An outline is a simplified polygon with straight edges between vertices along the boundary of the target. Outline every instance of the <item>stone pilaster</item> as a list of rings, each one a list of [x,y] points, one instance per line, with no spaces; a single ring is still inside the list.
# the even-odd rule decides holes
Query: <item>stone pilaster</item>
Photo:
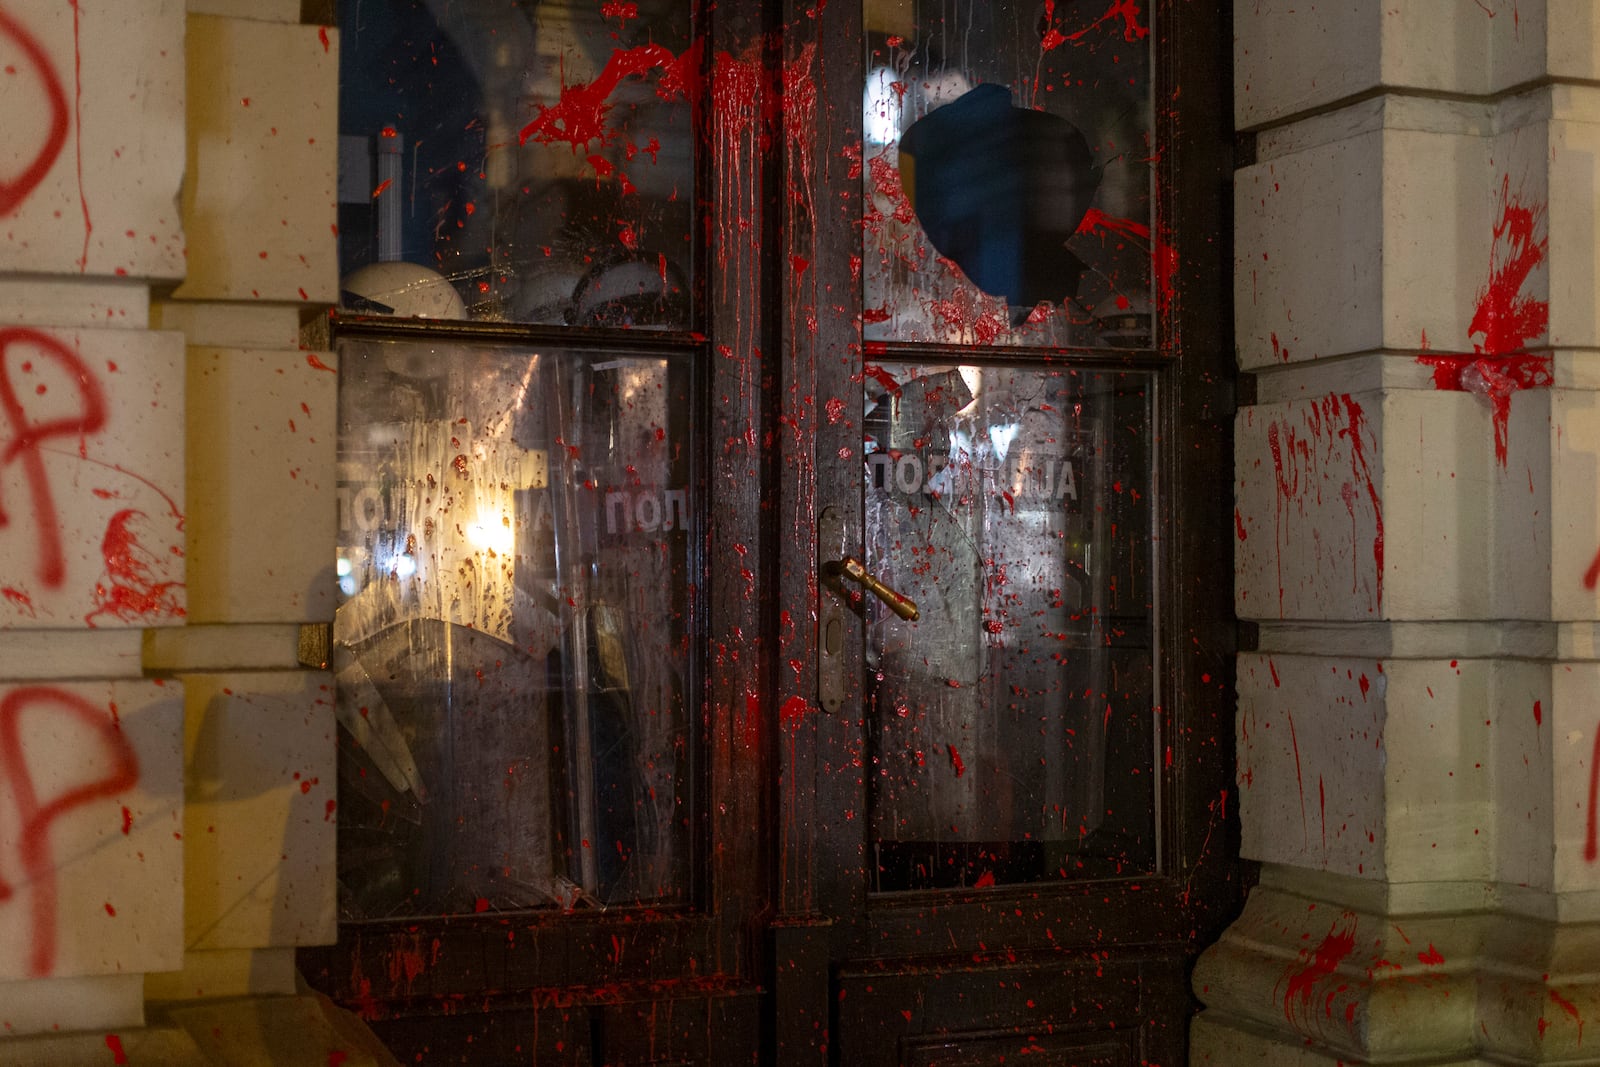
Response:
[[[0,1063],[383,1063],[387,1056],[350,1021],[297,993],[293,948],[334,938],[335,743],[331,676],[304,655],[302,634],[332,620],[336,361],[298,348],[301,323],[337,299],[335,189],[338,34],[300,21],[301,0],[11,0],[0,7],[0,92],[7,140],[0,192]]]
[[[1236,610],[1259,625],[1259,647],[1239,656],[1238,772],[1244,855],[1264,865],[1243,915],[1199,962],[1193,983],[1206,1008],[1193,1027],[1193,1064],[1600,1063],[1600,1037],[1583,1029],[1600,1015],[1600,868],[1593,843],[1600,603],[1591,566],[1600,551],[1600,306],[1597,302],[1596,159],[1600,121],[1600,12],[1565,0],[1310,4],[1243,0],[1235,5],[1236,121],[1256,150],[1236,174],[1236,317],[1240,365],[1255,387],[1236,424]]]

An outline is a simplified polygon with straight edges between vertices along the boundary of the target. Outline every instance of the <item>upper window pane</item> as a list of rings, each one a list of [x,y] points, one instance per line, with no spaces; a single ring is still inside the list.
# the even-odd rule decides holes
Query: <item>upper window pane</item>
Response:
[[[1127,348],[1149,348],[1170,272],[1171,251],[1161,245],[1152,206],[1151,34],[1146,4],[1121,0],[864,0],[868,29],[863,144],[865,333],[868,340]]]
[[[694,107],[700,83],[700,51],[692,46],[691,5],[674,0],[341,0],[340,195],[341,266],[348,308],[370,312],[543,324],[689,328],[693,285]]]

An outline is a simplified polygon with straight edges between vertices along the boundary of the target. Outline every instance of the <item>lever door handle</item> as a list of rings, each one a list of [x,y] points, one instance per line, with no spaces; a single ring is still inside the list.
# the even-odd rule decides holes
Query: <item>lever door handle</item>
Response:
[[[903,619],[914,622],[919,619],[920,611],[914,600],[898,592],[868,572],[860,560],[848,555],[827,565],[829,575],[854,581],[876,596],[896,614]]]

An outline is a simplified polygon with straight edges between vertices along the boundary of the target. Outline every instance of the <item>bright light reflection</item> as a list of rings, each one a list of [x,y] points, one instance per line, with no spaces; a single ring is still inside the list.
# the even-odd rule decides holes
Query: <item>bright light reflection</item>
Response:
[[[902,114],[901,94],[896,90],[897,80],[893,71],[888,66],[879,66],[868,72],[864,94],[864,138],[869,145],[886,145],[895,142],[899,137]]]
[[[1020,425],[1016,423],[992,425],[987,433],[999,459],[1003,462],[1006,458],[1010,445],[1020,430]]]
[[[470,543],[478,550],[490,550],[502,555],[509,555],[514,551],[515,545],[514,533],[506,523],[493,517],[480,516],[480,521],[467,527],[466,534]]]

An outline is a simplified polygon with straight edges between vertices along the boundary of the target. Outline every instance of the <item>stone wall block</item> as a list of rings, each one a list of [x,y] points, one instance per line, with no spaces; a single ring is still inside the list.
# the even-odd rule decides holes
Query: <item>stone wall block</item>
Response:
[[[1473,1023],[1472,930],[1464,924],[1418,916],[1396,918],[1316,903],[1262,886],[1253,891],[1239,920],[1198,961],[1192,984],[1209,1008],[1203,1020],[1243,1020],[1248,1030],[1275,1033],[1282,1055],[1260,1059],[1231,1059],[1220,1053],[1243,1044],[1239,1031],[1225,1026],[1198,1045],[1191,1063],[1299,1063],[1290,1050],[1303,1045],[1348,1062],[1389,1062],[1451,1046]]]
[[[1242,408],[1235,420],[1236,500],[1236,610],[1243,619],[1481,618],[1488,610],[1489,411],[1469,394],[1402,391],[1386,393],[1328,394],[1312,399]]]
[[[1546,663],[1518,660],[1503,660],[1495,663],[1487,717],[1493,721],[1487,732],[1492,762],[1492,793],[1490,810],[1494,823],[1494,880],[1502,884],[1548,890],[1553,887],[1554,863],[1552,784],[1553,715],[1554,703],[1550,667]]]
[[[179,299],[334,303],[337,299],[336,220],[337,107],[337,35],[323,28],[246,19],[195,15],[189,19],[189,176],[184,188],[183,211],[189,242],[189,280],[175,292]]]
[[[1588,389],[1540,388],[1517,391],[1510,396],[1506,420],[1506,462],[1497,472],[1494,561],[1496,599],[1501,617],[1590,622],[1600,617],[1600,471],[1600,392]]]
[[[177,281],[184,274],[184,233],[176,201],[183,178],[185,94],[184,52],[185,16],[182,0],[136,0],[80,5],[25,0],[0,12],[0,112],[6,116],[5,174],[0,183],[0,270],[33,274],[116,276]]]
[[[301,10],[301,0],[188,0],[187,7],[190,14],[220,16],[295,24],[300,22]]]
[[[336,753],[332,677],[319,671],[184,675],[187,707],[185,741],[188,762],[185,876],[188,900],[184,918],[184,941],[190,951],[326,943],[336,935],[335,893]]]
[[[1235,594],[1237,615],[1246,619],[1341,618],[1379,618],[1383,612],[1382,551],[1377,541],[1383,506],[1378,428],[1367,416],[1376,394],[1331,394],[1317,399],[1242,408],[1235,418],[1236,521]]]
[[[20,412],[4,430],[9,442],[27,442],[0,470],[0,628],[114,627],[180,625],[186,612],[185,574],[183,341],[179,334],[120,330],[63,330],[15,327],[0,330],[0,388],[13,397]]]
[[[1385,753],[1386,679],[1376,661],[1344,662],[1311,657],[1251,654],[1239,656],[1237,738],[1242,854],[1247,858],[1376,879],[1385,876],[1386,798],[1383,762],[1372,754]]]
[[[1471,353],[1484,339],[1472,333],[1479,296],[1489,268],[1499,216],[1492,213],[1507,171],[1495,168],[1492,139],[1463,131],[1384,130],[1383,254],[1381,266],[1383,297],[1383,347],[1405,351],[1423,349],[1446,353]],[[1421,108],[1410,108],[1396,116],[1396,121],[1430,120],[1445,126],[1450,112],[1429,116]],[[1536,198],[1540,192],[1523,186],[1519,195]]]
[[[1242,368],[1251,369],[1380,347],[1382,340],[1382,213],[1375,207],[1383,202],[1382,133],[1373,130],[1241,168],[1235,175],[1235,338]]]
[[[1600,890],[1600,830],[1596,782],[1600,780],[1600,662],[1556,662],[1552,667],[1552,708],[1547,720],[1551,734],[1553,776],[1555,888],[1559,893]]]
[[[0,980],[115,974],[173,969],[182,962],[183,838],[182,690],[177,684],[154,681],[11,684],[0,687]]]
[[[1378,0],[1350,0],[1346,3],[1313,5],[1284,0],[1234,0],[1234,110],[1236,127],[1242,130],[1260,126],[1367,90],[1379,84],[1381,76],[1381,52],[1370,44],[1379,22]]]
[[[80,1030],[111,1030],[144,1026],[143,974],[105,975],[0,982],[0,1040],[11,1044],[0,1044],[0,1049],[10,1048],[20,1036]],[[10,1065],[0,1053],[0,1065]]]
[[[189,434],[208,445],[189,454],[191,517],[190,608],[194,622],[288,622],[332,620],[335,592],[334,559],[322,549],[335,543],[336,527],[336,360],[330,353],[191,348],[188,357]]]
[[[1577,78],[1591,82],[1600,79],[1600,12],[1590,0],[1545,0],[1537,5],[1528,5],[1537,14],[1542,14],[1542,21],[1535,20],[1528,31],[1535,42],[1544,47],[1544,70],[1559,78]]]
[[[1534,138],[1537,147],[1547,147],[1546,201],[1548,216],[1539,236],[1548,238],[1548,278],[1549,344],[1559,347],[1600,347],[1600,301],[1594,297],[1600,289],[1600,234],[1596,220],[1600,207],[1600,88],[1558,87],[1550,91],[1558,117]]]
[[[1388,660],[1387,715],[1383,747],[1385,859],[1390,882],[1487,881],[1493,877],[1495,865],[1495,832],[1499,815],[1493,808],[1495,763],[1492,753],[1498,709],[1493,697],[1497,665],[1493,660]]]
[[[1235,188],[1235,312],[1240,366],[1261,369],[1351,353],[1386,349],[1473,352],[1468,333],[1493,238],[1491,207],[1490,139],[1471,132],[1487,120],[1457,109],[1392,103],[1363,105],[1304,125],[1321,133],[1283,137],[1283,151],[1237,172]]]

